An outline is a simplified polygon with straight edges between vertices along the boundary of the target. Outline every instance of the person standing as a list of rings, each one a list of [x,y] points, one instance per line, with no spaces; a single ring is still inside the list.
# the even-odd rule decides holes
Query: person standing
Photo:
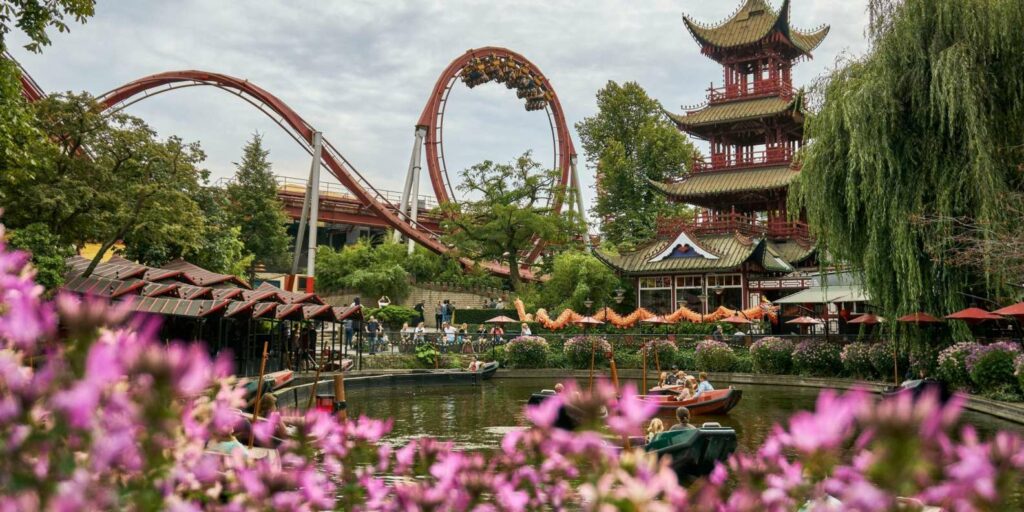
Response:
[[[417,318],[414,320],[413,325],[419,325],[426,321],[424,316],[425,310],[425,306],[423,301],[419,301],[413,308],[417,313]]]
[[[366,325],[366,330],[369,346],[369,354],[373,356],[376,352],[377,346],[377,339],[380,328],[380,324],[374,315],[370,319]]]
[[[435,327],[440,330],[444,321],[443,314],[443,305],[441,301],[438,301],[435,307]]]
[[[449,300],[445,299],[441,306],[442,323],[451,323],[451,313]]]
[[[348,349],[352,342],[353,337],[355,332],[353,318],[347,318],[343,321],[344,333],[344,345],[343,350],[346,356],[347,355]]]

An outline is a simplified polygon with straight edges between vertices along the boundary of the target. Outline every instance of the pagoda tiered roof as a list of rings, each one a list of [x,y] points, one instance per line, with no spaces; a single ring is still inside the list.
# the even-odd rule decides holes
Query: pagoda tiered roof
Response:
[[[722,196],[730,195],[734,196],[785,189],[800,172],[787,164],[782,166],[752,168],[692,173],[677,182],[667,183],[654,181],[650,182],[656,189],[675,200],[691,204],[713,208],[720,204]]]
[[[703,53],[716,61],[720,61],[729,54],[728,50],[758,44],[781,43],[781,47],[787,49],[788,57],[811,56],[812,51],[820,44],[829,31],[829,26],[823,26],[813,31],[804,31],[793,28],[790,24],[790,0],[784,0],[779,10],[774,10],[766,0],[747,0],[729,19],[715,26],[704,25],[683,14],[683,22],[695,40],[702,45]]]
[[[695,136],[707,139],[713,134],[722,133],[723,129],[735,131],[742,128],[742,123],[757,122],[765,118],[780,117],[792,119],[798,127],[803,119],[803,94],[799,93],[790,98],[774,96],[710,104],[701,108],[689,111],[684,114],[665,113],[682,130]],[[756,132],[763,130],[763,125],[756,124],[750,128]]]

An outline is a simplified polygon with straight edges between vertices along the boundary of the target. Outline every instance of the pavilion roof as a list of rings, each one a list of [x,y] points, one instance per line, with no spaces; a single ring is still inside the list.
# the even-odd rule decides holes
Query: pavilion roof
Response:
[[[273,291],[285,304],[306,303],[325,304],[315,293],[299,292],[292,292],[284,290],[268,283],[264,282],[257,289],[257,291]]]
[[[726,194],[737,194],[786,188],[800,172],[785,164],[784,166],[737,169],[692,173],[676,183],[650,182],[656,189],[674,199],[698,205],[712,206],[706,198]]]
[[[701,137],[706,137],[710,135],[710,129],[716,128],[724,123],[737,123],[745,121],[752,121],[779,116],[794,116],[798,114],[802,115],[803,94],[801,93],[790,99],[774,96],[717,103],[683,114],[666,113],[676,124],[680,129]]]
[[[68,278],[62,289],[75,293],[112,298],[117,298],[126,295],[136,293],[146,286],[146,282],[139,279],[135,279],[121,280],[96,276],[83,277],[80,275],[75,275]]]
[[[162,297],[144,297],[132,303],[132,308],[136,311],[171,316],[179,316],[197,318],[206,317],[223,310],[229,306],[230,301],[201,300],[192,300]]]
[[[766,0],[746,0],[730,18],[717,25],[705,25],[684,14],[683,20],[686,27],[695,40],[705,48],[704,52],[717,61],[724,54],[723,50],[750,46],[761,42],[781,40],[770,37],[776,32],[789,49],[789,57],[811,56],[811,52],[820,44],[829,31],[829,26],[823,26],[813,31],[804,31],[793,28],[790,24],[790,0],[784,0],[779,10],[775,11]]]
[[[176,259],[161,267],[162,270],[179,271],[183,278],[194,285],[201,286],[210,286],[223,283],[231,283],[240,287],[247,288],[252,288],[248,283],[234,275],[214,273],[181,259]]]
[[[626,252],[617,255],[598,250],[594,252],[596,256],[610,266],[628,274],[645,275],[663,275],[669,273],[717,270],[726,270],[738,267],[759,249],[762,241],[734,234],[722,234],[698,237],[694,236],[688,237],[700,246],[697,256],[684,258],[658,257],[676,244],[676,240],[655,240],[637,247],[634,251]],[[706,252],[706,256],[699,253]]]

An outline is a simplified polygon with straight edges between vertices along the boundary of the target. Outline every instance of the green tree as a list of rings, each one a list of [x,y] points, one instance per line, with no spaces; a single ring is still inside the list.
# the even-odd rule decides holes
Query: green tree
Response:
[[[520,285],[519,265],[522,257],[534,247],[534,242],[553,243],[566,242],[582,232],[581,221],[570,213],[557,214],[551,207],[553,200],[565,192],[558,185],[559,170],[543,170],[527,151],[512,163],[502,164],[486,161],[463,170],[459,189],[475,199],[442,205],[446,218],[442,223],[446,241],[460,253],[476,259],[488,259],[501,261],[510,267],[509,283],[513,290]]]
[[[44,145],[49,143],[33,124],[31,110],[21,93],[20,72],[14,63],[6,59],[0,58],[0,205],[6,204],[3,190],[28,177],[28,166],[35,146]]]
[[[256,132],[243,149],[243,156],[241,162],[236,164],[235,180],[227,187],[231,203],[231,214],[235,225],[240,226],[242,239],[246,250],[254,256],[254,262],[270,267],[282,266],[287,260],[290,238],[287,232],[288,217],[281,202],[277,196],[277,186],[270,163],[267,158],[270,152],[262,146],[262,136]]]
[[[71,16],[76,22],[85,23],[88,18],[94,15],[95,7],[95,0],[0,0],[0,51],[6,50],[6,37],[13,25],[23,31],[30,41],[25,47],[30,51],[38,53],[42,47],[51,44],[46,30],[52,27],[63,33],[70,30],[64,20],[65,16]]]
[[[590,212],[601,221],[601,230],[605,238],[615,244],[631,245],[650,238],[654,233],[657,218],[662,215],[677,215],[679,211],[667,203],[666,198],[651,187],[648,180],[663,181],[684,176],[693,159],[699,156],[698,151],[667,117],[658,101],[649,97],[642,87],[633,81],[622,85],[610,80],[597,94],[598,113],[575,124],[589,165],[597,174],[599,194]]]
[[[834,256],[862,270],[873,302],[891,314],[921,309],[941,313],[964,306],[963,291],[982,296],[998,290],[1001,283],[1000,262],[992,260],[982,272],[951,263],[945,255],[959,248],[955,222],[917,222],[921,219],[958,219],[966,225],[1020,225],[1020,217],[1010,219],[1004,194],[1022,191],[1021,167],[1024,132],[1024,4],[1018,0],[907,0],[900,2],[872,0],[872,46],[869,54],[834,71],[822,85],[823,99],[821,110],[807,121],[806,134],[812,140],[803,153],[803,170],[791,200],[805,209],[820,244]]]
[[[196,166],[205,158],[197,144],[187,144],[175,137],[158,140],[154,131],[139,119],[120,112],[104,114],[93,98],[86,94],[53,95],[33,104],[37,128],[54,143],[38,146],[24,179],[4,184],[5,222],[16,228],[43,221],[62,242],[79,246],[87,242],[100,242],[101,247],[85,274],[89,275],[110,248],[119,241],[128,240],[151,245],[173,242],[190,249],[196,245],[202,230],[202,215],[192,196],[197,188],[200,172]]]
[[[36,281],[51,291],[63,284],[67,258],[75,254],[74,247],[61,241],[59,237],[53,234],[47,225],[42,223],[34,223],[19,229],[10,231],[7,235],[7,242],[11,247],[24,250],[30,253],[32,264],[36,272]]]
[[[584,302],[588,299],[593,301],[593,311],[605,306],[613,307],[614,303],[609,302],[616,288],[620,287],[620,280],[606,265],[592,255],[575,251],[568,251],[555,256],[551,278],[543,284],[540,294],[541,305],[553,311],[560,311],[566,308],[571,308],[576,311],[583,312],[587,310]]]

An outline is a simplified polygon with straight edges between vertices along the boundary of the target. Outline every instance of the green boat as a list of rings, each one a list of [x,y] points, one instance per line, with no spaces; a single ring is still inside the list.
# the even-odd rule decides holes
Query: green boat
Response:
[[[687,430],[666,431],[659,434],[643,448],[650,453],[655,453],[660,457],[670,457],[672,467],[681,483],[710,473],[714,468],[716,462],[724,462],[736,450],[738,442],[735,430],[716,423],[704,423],[701,427]]]

